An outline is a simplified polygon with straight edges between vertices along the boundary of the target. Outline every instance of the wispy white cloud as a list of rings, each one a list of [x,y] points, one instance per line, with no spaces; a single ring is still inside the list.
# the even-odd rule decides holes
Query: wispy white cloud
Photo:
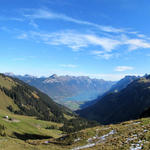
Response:
[[[24,20],[24,18],[18,17],[19,18],[15,17],[12,17],[0,16],[0,21],[16,21],[23,22]]]
[[[91,44],[95,45],[99,45],[106,51],[110,52],[111,51],[121,44],[121,42],[120,41],[116,39],[112,39],[108,37],[100,37],[93,35],[85,35],[85,37]]]
[[[71,30],[66,30],[62,31],[50,33],[40,32],[31,31],[27,33],[23,33],[16,37],[19,39],[24,39],[31,38],[35,40],[36,41],[40,41],[50,45],[62,45],[66,46],[70,48],[74,51],[78,51],[82,49],[88,48],[92,46],[96,46],[96,47],[101,50],[96,52],[91,53],[102,58],[107,59],[112,58],[116,50],[123,46],[127,46],[129,51],[133,50],[150,48],[150,41],[148,40],[143,39],[139,38],[131,38],[125,35],[111,36],[104,36],[106,35],[100,36],[95,34],[85,33],[79,33],[75,31]],[[118,56],[117,53],[114,55]]]
[[[91,54],[96,56],[99,57],[103,58],[107,60],[113,57],[113,54],[112,53],[108,53],[104,51],[100,51],[96,50],[97,51],[91,51]]]
[[[147,41],[143,39],[127,39],[129,40],[125,41],[125,45],[126,43],[129,47],[129,50],[134,50],[142,48],[145,49],[146,48],[150,48],[150,41]]]
[[[128,71],[129,70],[133,70],[134,68],[130,66],[117,66],[115,69],[115,71],[120,72]]]
[[[110,52],[114,49],[118,47],[121,43],[119,40],[112,39],[108,37],[102,37],[92,34],[83,34],[69,30],[70,31],[66,31],[51,33],[45,33],[35,32],[31,32],[27,33],[30,35],[27,37],[33,37],[31,38],[42,40],[44,43],[54,45],[64,45],[68,47],[73,49],[75,51],[79,50],[79,49],[88,47],[93,45],[94,46],[98,46],[104,50],[105,51]],[[22,34],[21,37],[23,36]]]
[[[113,57],[113,56],[112,52],[111,54],[109,53],[105,53],[98,56],[101,57],[107,60]]]
[[[1,26],[3,27],[0,27],[0,30],[7,32],[11,32],[12,31],[5,26]]]
[[[96,55],[100,55],[104,53],[104,51],[95,50],[91,52],[91,54]]]
[[[35,23],[35,21],[31,19],[29,23],[30,25],[37,29],[39,27],[37,23]]]
[[[143,34],[137,34],[136,33],[137,37],[142,38],[147,38],[147,36]]]
[[[30,56],[22,56],[10,59],[13,61],[25,61],[29,60],[34,59],[37,57],[33,55],[28,55]]]
[[[17,36],[17,39],[27,39],[28,38],[28,34],[24,33],[20,34],[22,35]]]
[[[25,20],[22,18],[13,17],[11,18],[6,18],[9,20],[22,22]]]
[[[70,64],[60,64],[60,67],[67,68],[76,68],[77,66],[78,65]]]
[[[68,16],[64,14],[57,13],[44,9],[30,9],[32,10],[28,10],[24,12],[24,17],[28,18],[29,19],[56,19],[62,20],[74,23],[82,25],[86,25],[94,27],[99,29],[105,32],[112,32],[116,33],[125,32],[125,29],[116,28],[109,26],[105,26],[90,22],[81,20],[80,19],[76,19]]]

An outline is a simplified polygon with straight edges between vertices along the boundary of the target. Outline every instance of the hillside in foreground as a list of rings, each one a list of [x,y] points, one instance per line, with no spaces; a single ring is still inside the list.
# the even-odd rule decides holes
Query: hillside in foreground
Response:
[[[148,150],[150,147],[150,118],[141,119],[132,121],[124,122],[120,124],[111,125],[97,126],[92,128],[88,128],[74,133],[68,134],[64,133],[58,129],[63,124],[59,123],[56,123],[48,121],[44,121],[38,120],[34,117],[16,115],[0,110],[0,149],[3,150],[50,150],[78,150],[82,149],[89,150],[135,150],[143,149]],[[7,115],[10,119],[3,118]],[[53,127],[55,126],[55,129],[49,128],[47,127]]]

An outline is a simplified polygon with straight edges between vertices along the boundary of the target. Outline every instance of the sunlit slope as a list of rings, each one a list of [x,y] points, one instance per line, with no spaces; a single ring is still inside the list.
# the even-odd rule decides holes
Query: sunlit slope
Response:
[[[12,106],[14,110],[19,110],[18,106],[14,103],[14,101],[1,90],[0,91],[0,108],[1,110],[10,111],[8,110],[8,106],[12,105],[10,106]],[[18,84],[11,79],[11,78],[1,75],[0,76],[0,87],[4,87],[5,88],[10,89]]]
[[[19,149],[25,150],[27,149],[30,150],[78,150],[82,149],[89,150],[121,150],[119,149],[125,150],[134,148],[148,150],[150,146],[150,119],[148,118],[125,122],[118,124],[113,125],[97,126],[92,128],[88,128],[84,130],[70,134],[65,135],[60,131],[56,129],[46,129],[46,127],[53,125],[58,127],[62,126],[62,124],[45,121],[37,120],[33,117],[30,117],[10,114],[0,110],[0,124],[3,124],[6,128],[5,127],[6,136],[0,136],[0,149],[5,150],[21,150]],[[27,136],[25,140],[23,136],[17,136],[19,135],[23,135],[26,134],[33,135],[37,135],[43,139],[34,139],[34,136]],[[3,117],[7,115],[14,120],[9,121]],[[17,132],[19,134],[13,134]]]
[[[34,117],[25,116],[21,115],[17,115],[10,113],[7,111],[0,110],[0,125],[3,125],[5,128],[5,132],[6,136],[1,136],[0,134],[0,149],[3,150],[26,150],[26,149],[30,150],[35,150],[36,146],[34,146],[28,143],[27,141],[31,138],[37,138],[36,140],[38,140],[38,138],[42,138],[41,140],[45,139],[51,139],[60,137],[62,134],[62,132],[60,130],[56,129],[47,129],[47,127],[54,126],[58,128],[62,126],[64,124],[58,123],[54,123],[54,122],[38,120]],[[53,150],[57,148],[58,147],[56,144],[56,146],[52,144],[49,148],[52,147]],[[42,150],[43,145],[39,145],[40,149]],[[8,116],[9,118],[10,119],[6,119],[5,116]],[[59,150],[61,147],[58,148]],[[0,133],[1,135],[1,131]]]
[[[78,150],[82,149],[89,150],[137,150],[141,149],[148,150],[150,149],[150,123],[150,118],[143,118],[145,119],[141,119],[132,121],[125,122],[118,124],[112,125],[98,126],[94,128],[91,128],[81,131],[80,134],[78,132],[75,137],[75,134],[74,136],[76,140],[72,143],[73,150]]]
[[[53,121],[58,122],[64,122],[65,119],[64,114],[72,116],[72,112],[66,108],[56,103],[50,98],[45,94],[41,92],[35,88],[31,86],[30,86],[23,82],[19,80],[0,74],[0,104],[1,102],[0,109],[2,109],[8,111],[8,110],[14,113],[24,115],[35,116],[40,119],[45,120]]]

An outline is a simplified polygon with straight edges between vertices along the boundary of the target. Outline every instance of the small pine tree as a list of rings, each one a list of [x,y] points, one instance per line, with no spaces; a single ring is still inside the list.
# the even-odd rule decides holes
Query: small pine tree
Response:
[[[6,136],[5,127],[4,125],[0,125],[0,136]]]

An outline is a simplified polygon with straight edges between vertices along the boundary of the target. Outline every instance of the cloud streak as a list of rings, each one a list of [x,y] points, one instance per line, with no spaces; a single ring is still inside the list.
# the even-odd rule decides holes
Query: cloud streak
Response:
[[[28,35],[25,33],[20,34],[22,35],[17,36],[17,39],[28,39]]]
[[[34,39],[38,39],[43,41],[44,43],[52,45],[64,45],[70,48],[71,48],[75,51],[77,51],[82,48],[86,48],[93,45],[94,46],[98,46],[104,50],[105,51],[110,52],[114,49],[118,47],[121,43],[119,40],[106,37],[102,37],[92,34],[83,34],[69,30],[70,31],[66,31],[51,33],[46,33],[34,32],[32,31],[27,34],[29,34],[28,37],[32,37]],[[20,37],[24,37],[25,35],[26,34],[21,34]]]
[[[96,47],[100,50],[96,51],[93,51],[92,54],[103,58],[106,59],[112,58],[113,54],[117,50],[122,47],[125,46],[127,47],[127,50],[131,51],[139,49],[145,49],[150,48],[150,41],[143,39],[139,38],[131,38],[125,35],[115,36],[100,36],[95,34],[85,33],[79,33],[75,31],[71,30],[66,30],[62,31],[50,33],[40,32],[31,31],[27,33],[23,33],[16,37],[19,39],[25,39],[29,38],[33,39],[37,41],[40,41],[46,44],[59,46],[63,45],[67,47],[72,49],[74,51],[78,51],[82,49],[94,47]]]
[[[150,42],[147,41],[142,39],[129,39],[124,43],[128,45],[129,45],[129,50],[134,50],[142,48],[146,49],[144,48],[150,48]]]
[[[99,29],[105,32],[111,32],[116,33],[125,32],[125,29],[116,28],[109,26],[105,26],[90,22],[77,19],[70,17],[64,14],[55,13],[51,11],[44,9],[32,9],[30,10],[29,10],[25,12],[24,13],[24,17],[32,20],[35,19],[44,19],[48,20],[53,19],[57,19],[66,21],[78,24],[83,25],[91,26]]]
[[[60,64],[60,67],[65,68],[76,68],[77,66],[78,65],[68,64]]]
[[[115,71],[119,72],[130,71],[128,70],[133,70],[134,68],[130,66],[117,66],[115,69]]]
[[[113,54],[105,52],[106,51],[101,51],[95,50],[97,51],[92,51],[91,54],[96,56],[99,57],[103,58],[107,60],[111,58],[112,56],[113,58]]]

